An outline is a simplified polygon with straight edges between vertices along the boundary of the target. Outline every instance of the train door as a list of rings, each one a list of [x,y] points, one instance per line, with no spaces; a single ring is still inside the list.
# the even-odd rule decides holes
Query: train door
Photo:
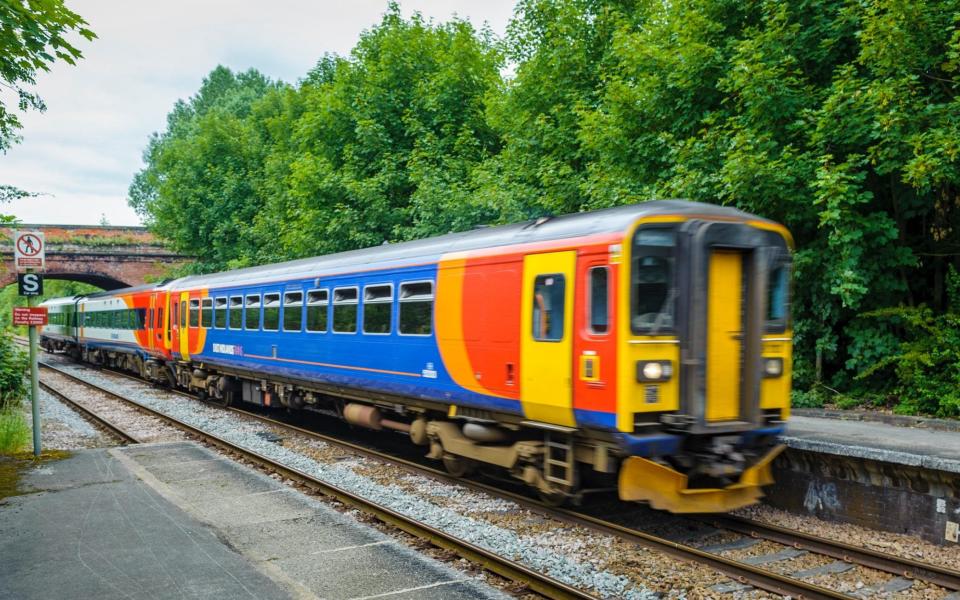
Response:
[[[168,307],[167,311],[169,316],[169,325],[168,332],[170,340],[170,348],[172,352],[177,353],[180,351],[180,325],[179,294],[168,293]]]
[[[157,329],[156,316],[156,294],[150,293],[147,307],[146,330],[146,344],[148,349],[152,351],[156,348],[156,343],[155,332]]]
[[[521,330],[521,398],[526,419],[570,427],[575,425],[572,403],[572,376],[573,300],[576,251],[549,253],[524,256]]]
[[[743,292],[744,288],[743,276],[744,252],[730,249],[715,248],[710,251],[707,288],[708,292],[707,324],[706,421],[737,420],[740,416],[742,345],[744,326]]]

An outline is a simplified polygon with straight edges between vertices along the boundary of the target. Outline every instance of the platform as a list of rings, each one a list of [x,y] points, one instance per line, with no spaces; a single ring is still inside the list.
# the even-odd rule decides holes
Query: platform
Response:
[[[960,432],[923,426],[907,427],[878,421],[795,416],[788,423],[787,432],[782,438],[788,449],[778,457],[773,466],[775,484],[766,490],[766,502],[775,507],[802,514],[810,514],[826,519],[852,523],[869,528],[916,535],[930,542],[948,545],[960,542]]]
[[[871,421],[795,416],[789,420],[786,434],[782,438],[788,447],[800,450],[851,457],[960,474],[960,432],[946,431],[915,427],[908,427]]]
[[[0,507],[0,598],[34,599],[78,598],[230,598],[431,599],[506,599],[505,595],[403,545],[392,538],[258,472],[235,463],[191,442],[181,442],[81,451],[61,461],[47,463],[26,473],[20,487],[32,493],[8,498]]]

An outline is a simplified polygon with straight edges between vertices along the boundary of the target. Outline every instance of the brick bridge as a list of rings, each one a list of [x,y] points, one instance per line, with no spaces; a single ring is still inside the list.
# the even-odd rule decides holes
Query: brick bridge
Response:
[[[0,275],[0,288],[16,282],[16,275],[13,264],[12,230],[32,230],[45,232],[46,244],[46,278],[80,281],[108,290],[143,284],[149,277],[152,281],[166,276],[171,268],[181,265],[190,260],[169,250],[143,227],[68,225],[22,225],[0,228],[2,248],[0,256],[4,262],[3,275]]]

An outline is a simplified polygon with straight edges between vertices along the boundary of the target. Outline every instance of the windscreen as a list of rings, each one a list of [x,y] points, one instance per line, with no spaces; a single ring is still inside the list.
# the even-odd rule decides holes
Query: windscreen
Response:
[[[676,232],[673,227],[655,226],[657,227],[642,227],[636,232],[633,242],[631,266],[631,327],[634,334],[643,335],[653,335],[674,329],[676,299],[675,262]]]

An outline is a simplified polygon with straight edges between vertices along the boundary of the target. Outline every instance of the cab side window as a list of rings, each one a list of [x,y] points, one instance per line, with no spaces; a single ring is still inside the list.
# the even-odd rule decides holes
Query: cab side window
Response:
[[[605,267],[595,267],[590,269],[588,277],[589,287],[588,293],[589,327],[591,333],[604,334],[609,331],[609,269]]]

